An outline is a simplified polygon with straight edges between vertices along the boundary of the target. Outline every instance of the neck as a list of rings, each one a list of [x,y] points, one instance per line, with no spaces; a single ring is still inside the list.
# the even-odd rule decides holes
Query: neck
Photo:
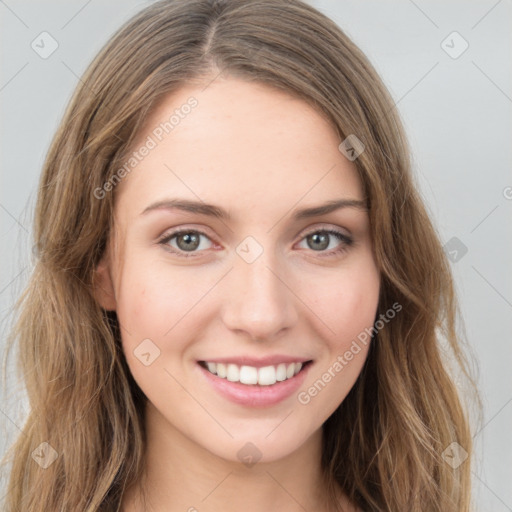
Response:
[[[148,402],[145,419],[147,436],[146,458],[143,478],[128,490],[123,499],[121,510],[125,512],[185,512],[221,511],[226,512],[243,510],[250,512],[267,512],[271,510],[282,510],[288,512],[302,512],[306,510],[329,511],[321,468],[322,433],[319,429],[296,451],[279,460],[251,465],[227,460],[214,455],[176,429]]]

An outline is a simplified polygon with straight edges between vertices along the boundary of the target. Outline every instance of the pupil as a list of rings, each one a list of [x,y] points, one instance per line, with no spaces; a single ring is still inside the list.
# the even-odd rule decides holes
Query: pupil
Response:
[[[199,243],[199,237],[195,234],[188,233],[178,237],[178,245],[182,245],[180,243],[181,240],[185,241],[185,243],[184,247],[180,247],[180,248],[184,248],[184,250],[188,250],[197,248]]]
[[[329,243],[329,239],[327,233],[321,234],[315,233],[317,234],[310,235],[310,240],[312,240],[314,244],[319,243],[321,247],[316,247],[317,249],[324,249],[328,247]],[[315,247],[311,247],[314,249]]]

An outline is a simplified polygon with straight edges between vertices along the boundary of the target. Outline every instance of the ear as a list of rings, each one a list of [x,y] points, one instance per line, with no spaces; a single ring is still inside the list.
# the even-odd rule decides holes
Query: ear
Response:
[[[95,299],[104,310],[115,311],[116,309],[116,302],[113,283],[112,280],[108,260],[106,256],[104,256],[94,271],[93,282],[93,290]]]

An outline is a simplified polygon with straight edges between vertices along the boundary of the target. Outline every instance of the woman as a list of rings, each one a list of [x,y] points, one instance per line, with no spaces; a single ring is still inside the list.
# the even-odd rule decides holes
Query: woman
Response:
[[[49,151],[40,184],[35,223],[37,260],[31,281],[21,300],[16,333],[32,411],[14,448],[6,510],[154,511],[161,510],[220,510],[469,511],[471,438],[465,410],[445,366],[441,335],[465,373],[466,364],[455,330],[456,305],[449,267],[436,234],[412,181],[408,148],[393,101],[365,56],[332,21],[299,0],[162,1],[142,10],[114,35],[84,74]]]

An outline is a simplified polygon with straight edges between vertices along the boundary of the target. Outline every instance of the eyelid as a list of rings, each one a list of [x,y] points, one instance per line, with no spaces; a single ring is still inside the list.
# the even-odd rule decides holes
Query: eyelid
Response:
[[[352,236],[347,229],[332,224],[324,223],[317,224],[312,225],[311,229],[307,228],[299,233],[302,237],[301,239],[306,236],[310,234],[315,233],[319,231],[335,231],[342,235],[346,236],[348,238],[352,238]]]
[[[203,226],[199,227],[195,227],[194,225],[179,225],[179,226],[166,229],[162,234],[157,237],[156,241],[159,242],[167,238],[175,236],[181,233],[185,233],[192,232],[200,234],[205,236],[209,238],[213,243],[215,238],[212,232],[209,228]]]

